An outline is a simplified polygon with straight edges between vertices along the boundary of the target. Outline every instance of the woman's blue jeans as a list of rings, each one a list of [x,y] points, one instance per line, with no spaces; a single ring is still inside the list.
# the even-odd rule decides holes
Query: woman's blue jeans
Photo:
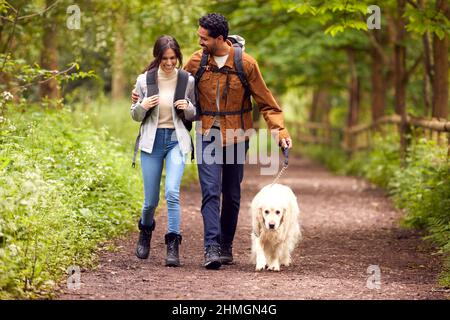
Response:
[[[145,198],[142,210],[142,218],[141,223],[146,226],[151,226],[153,222],[155,210],[158,205],[162,172],[163,171],[164,159],[166,164],[165,193],[165,197],[167,204],[168,214],[167,233],[175,233],[180,234],[180,203],[179,201],[180,187],[185,165],[185,158],[180,149],[178,143],[174,129],[157,128],[153,149],[151,153],[141,151],[141,163],[144,185]]]

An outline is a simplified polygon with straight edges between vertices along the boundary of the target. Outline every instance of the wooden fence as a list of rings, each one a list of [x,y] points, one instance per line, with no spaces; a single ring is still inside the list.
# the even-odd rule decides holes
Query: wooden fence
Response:
[[[363,124],[344,129],[333,127],[325,123],[314,123],[308,122],[304,123],[296,121],[286,121],[286,125],[294,139],[299,142],[308,143],[323,144],[332,147],[339,147],[351,154],[356,151],[371,149],[372,143],[372,139],[375,132],[383,133],[392,131],[393,127],[400,132],[402,121],[400,115],[391,115],[382,117],[369,124]],[[411,138],[426,137],[434,140],[441,145],[446,144],[448,148],[448,153],[450,156],[450,121],[445,120],[416,118],[408,115],[405,120],[406,132]]]

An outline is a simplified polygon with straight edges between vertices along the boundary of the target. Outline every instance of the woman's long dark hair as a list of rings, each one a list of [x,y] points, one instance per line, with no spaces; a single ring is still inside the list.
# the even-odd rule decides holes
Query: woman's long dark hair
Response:
[[[151,69],[159,67],[162,60],[164,54],[167,49],[171,49],[174,51],[179,63],[179,67],[183,66],[182,65],[182,55],[179,44],[173,36],[163,35],[158,38],[155,43],[153,50],[153,54],[154,60],[144,69],[142,73],[143,73]]]

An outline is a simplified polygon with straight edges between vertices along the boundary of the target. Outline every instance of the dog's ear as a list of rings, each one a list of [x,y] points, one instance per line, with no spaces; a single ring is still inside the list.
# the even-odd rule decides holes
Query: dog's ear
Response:
[[[258,207],[257,213],[256,216],[256,226],[255,230],[256,230],[258,235],[260,234],[262,229],[264,226],[263,211],[263,207]]]
[[[284,208],[282,210],[282,214],[280,220],[280,227],[283,223],[284,224],[287,222],[289,222],[285,220],[290,217],[287,217],[288,213],[288,210],[290,209]]]
[[[259,237],[261,230],[261,224],[262,214],[261,216],[262,210],[262,206],[260,206],[258,197],[255,197],[251,204],[252,227],[253,231],[257,237]]]
[[[261,226],[262,225],[264,224],[263,212],[263,210],[264,212],[263,207],[259,207],[258,214],[258,220]]]
[[[295,195],[292,191],[293,190],[289,190],[289,192],[285,194],[287,207],[285,209],[285,213],[283,217],[284,219],[284,229],[283,231],[286,235],[289,231],[293,227],[298,224],[299,213],[299,209],[296,196]]]

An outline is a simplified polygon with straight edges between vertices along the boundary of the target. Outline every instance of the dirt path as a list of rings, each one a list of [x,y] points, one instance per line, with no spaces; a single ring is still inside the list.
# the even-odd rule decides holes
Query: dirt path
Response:
[[[99,259],[100,264],[96,270],[86,270],[81,273],[81,288],[74,290],[65,289],[57,298],[62,299],[446,299],[446,294],[437,288],[435,284],[440,265],[438,257],[430,255],[430,248],[426,248],[417,232],[401,230],[398,226],[399,212],[394,209],[381,190],[372,188],[362,180],[348,177],[334,176],[321,167],[307,160],[292,158],[288,169],[280,182],[289,185],[297,195],[302,212],[302,226],[304,238],[293,255],[294,265],[279,273],[267,272],[257,273],[248,260],[250,253],[250,217],[248,209],[251,199],[261,187],[271,182],[273,177],[260,175],[257,166],[247,166],[244,177],[241,209],[234,249],[236,264],[222,267],[219,271],[204,269],[201,265],[203,261],[203,225],[200,213],[201,194],[197,184],[182,191],[182,228],[183,242],[181,248],[182,268],[168,268],[163,266],[165,255],[164,235],[166,226],[165,214],[158,218],[158,226],[153,236],[150,260],[142,261],[134,256],[137,232],[115,242],[120,246],[116,252],[101,252]],[[381,271],[381,289],[369,289],[366,285],[369,275],[366,269],[371,265],[378,265]]]

